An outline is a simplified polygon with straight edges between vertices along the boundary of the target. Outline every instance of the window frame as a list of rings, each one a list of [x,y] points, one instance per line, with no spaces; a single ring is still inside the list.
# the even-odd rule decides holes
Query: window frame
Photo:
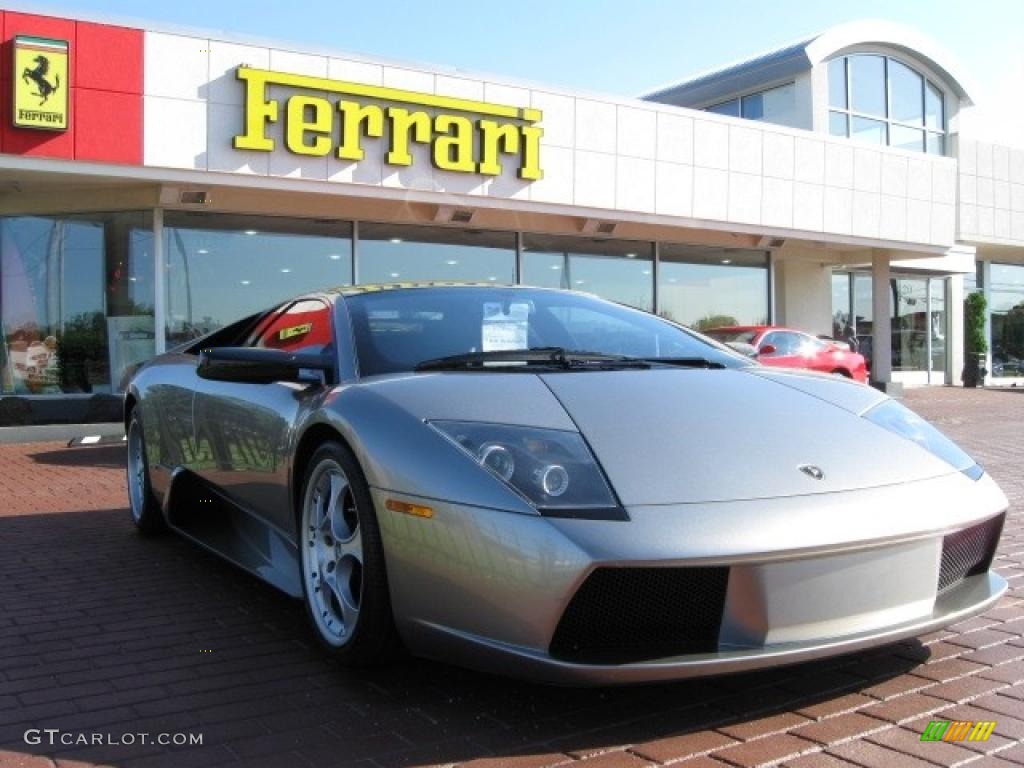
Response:
[[[946,156],[948,127],[947,89],[918,66],[899,57],[882,51],[854,51],[832,57],[826,63],[826,77],[830,75],[831,67],[842,61],[846,105],[843,107],[832,105],[831,88],[828,89],[827,111],[829,134],[841,138],[840,134],[832,133],[832,115],[843,115],[846,121],[846,138],[853,139],[852,128],[854,117],[884,123],[884,146],[938,156]],[[883,60],[883,69],[885,100],[885,115],[876,115],[853,109],[850,59],[857,56],[877,56]],[[890,62],[895,62],[921,77],[921,111],[922,119],[920,124],[893,119]],[[917,150],[892,145],[892,129],[893,125],[920,131],[923,145]],[[928,127],[927,106],[929,85],[939,94],[939,106],[941,111],[940,128]],[[928,152],[929,139],[937,136],[940,140],[941,153]]]

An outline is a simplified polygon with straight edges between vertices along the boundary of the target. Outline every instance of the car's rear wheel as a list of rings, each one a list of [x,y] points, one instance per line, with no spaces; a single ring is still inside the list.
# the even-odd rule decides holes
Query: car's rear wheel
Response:
[[[159,504],[152,491],[149,474],[144,434],[137,406],[130,414],[127,436],[127,484],[132,518],[138,530],[145,534],[155,534],[163,531],[166,527]]]
[[[391,609],[381,537],[368,487],[354,458],[346,448],[337,442],[326,442],[313,454],[306,469],[302,489],[299,534],[302,580],[307,610],[319,641],[344,663],[357,666],[375,663],[387,658],[398,645]]]
[[[839,376],[845,378],[852,378],[850,372],[844,369],[836,369],[831,372],[833,376],[834,375]]]

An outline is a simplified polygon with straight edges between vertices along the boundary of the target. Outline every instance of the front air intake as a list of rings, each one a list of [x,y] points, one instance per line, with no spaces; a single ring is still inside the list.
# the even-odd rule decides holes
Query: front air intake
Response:
[[[938,587],[940,593],[968,577],[985,573],[990,568],[1002,530],[1005,518],[1005,513],[981,523],[944,536]]]
[[[718,641],[729,573],[728,567],[660,568],[607,568],[594,570],[576,592],[562,616],[550,646],[552,658],[581,663],[619,664],[689,654],[714,652],[718,650]]]

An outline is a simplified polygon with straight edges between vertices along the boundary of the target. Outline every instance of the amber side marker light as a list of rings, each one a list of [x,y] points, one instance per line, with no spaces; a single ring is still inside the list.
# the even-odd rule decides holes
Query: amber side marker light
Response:
[[[423,518],[433,518],[434,512],[431,507],[409,503],[393,499],[387,499],[385,504],[386,508],[392,511]]]

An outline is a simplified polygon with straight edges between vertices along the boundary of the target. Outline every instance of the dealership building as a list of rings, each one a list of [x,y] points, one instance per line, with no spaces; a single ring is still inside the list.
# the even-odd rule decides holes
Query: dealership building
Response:
[[[974,92],[968,75],[940,45],[909,28],[875,21],[842,25],[795,44],[628,99],[434,67],[204,32],[0,9],[0,425],[108,420],[132,366],[181,342],[305,291],[346,284],[458,281],[562,287],[590,292],[694,326],[773,323],[860,342],[877,385],[958,385],[963,367],[963,297],[982,290],[988,298],[989,384],[1024,382],[1024,149],[976,141],[959,129]]]

